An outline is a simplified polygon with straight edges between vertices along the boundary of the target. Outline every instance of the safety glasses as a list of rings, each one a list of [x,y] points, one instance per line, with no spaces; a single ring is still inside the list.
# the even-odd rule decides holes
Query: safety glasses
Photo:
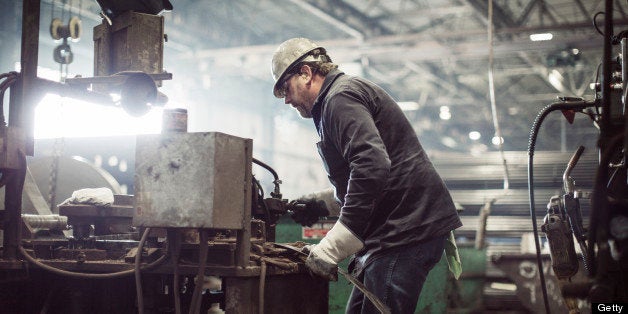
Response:
[[[286,96],[288,89],[288,83],[291,78],[298,73],[293,73],[286,75],[286,76],[280,85],[281,87],[278,92],[281,98],[287,97]]]

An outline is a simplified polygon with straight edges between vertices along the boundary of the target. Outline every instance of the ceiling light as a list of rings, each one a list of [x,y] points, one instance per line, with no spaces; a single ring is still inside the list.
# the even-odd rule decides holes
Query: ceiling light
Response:
[[[448,120],[451,118],[451,114],[450,110],[448,106],[441,106],[439,115],[440,119],[444,120]]]
[[[411,111],[418,110],[419,108],[419,104],[416,102],[409,101],[407,102],[398,102],[398,104],[402,111]]]
[[[560,72],[559,72],[555,69],[553,69],[548,75],[548,82],[555,88],[559,91],[565,91],[566,89],[563,83],[565,79],[564,78]]]
[[[457,142],[452,138],[447,136],[445,137],[443,137],[441,141],[442,144],[450,148],[453,148],[457,146]]]
[[[482,137],[481,136],[480,132],[476,131],[470,131],[468,135],[471,140],[478,140]]]
[[[496,137],[493,137],[491,141],[493,145],[499,145],[504,143],[504,141],[503,137],[499,137],[495,136]]]
[[[551,33],[538,33],[536,34],[532,34],[529,36],[531,41],[547,41],[552,39],[553,38],[553,34]]]

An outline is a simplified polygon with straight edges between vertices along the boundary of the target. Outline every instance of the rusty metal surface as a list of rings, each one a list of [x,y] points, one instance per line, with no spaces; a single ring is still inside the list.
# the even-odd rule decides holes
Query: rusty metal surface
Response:
[[[172,133],[157,135],[142,135],[137,137],[135,175],[135,214],[132,223],[137,226],[191,228],[204,228],[245,229],[249,231],[251,186],[250,182],[252,145],[252,140],[215,132],[205,133]]]
[[[93,38],[94,42],[94,76],[107,76],[123,71],[133,70],[153,74],[161,73],[163,68],[164,17],[128,11],[113,19],[111,26],[105,21],[94,28]]]
[[[93,249],[62,249],[55,253],[56,257],[60,259],[70,260],[78,262],[91,261],[103,260],[107,259],[107,253],[105,250]]]
[[[532,254],[510,254],[506,255],[495,255],[491,257],[492,263],[505,273],[517,286],[517,296],[525,307],[534,313],[544,313],[545,309],[538,271],[536,255]],[[543,255],[543,272],[544,272],[550,308],[552,313],[569,313],[561,293],[560,285],[552,269],[551,262],[549,255]],[[572,279],[573,282],[582,282],[586,280],[586,275],[580,262],[580,271]],[[582,313],[586,313],[590,312],[590,305],[587,301],[581,300],[577,302]]]

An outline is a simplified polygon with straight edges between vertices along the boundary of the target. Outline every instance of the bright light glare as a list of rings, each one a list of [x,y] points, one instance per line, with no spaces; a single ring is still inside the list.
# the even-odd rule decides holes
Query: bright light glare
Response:
[[[547,41],[552,39],[553,38],[553,34],[551,33],[538,33],[536,34],[532,34],[529,36],[531,41]]]
[[[504,141],[503,137],[499,137],[495,136],[496,137],[493,137],[491,141],[493,145],[499,145],[504,143]]]
[[[452,148],[456,147],[457,146],[457,142],[452,138],[447,136],[441,139],[441,143],[446,146]]]
[[[409,101],[407,102],[398,102],[398,104],[402,111],[411,111],[418,110],[419,108],[419,104],[416,102]]]
[[[449,120],[451,117],[451,113],[448,111],[441,111],[439,114],[440,119],[445,120]]]
[[[471,140],[478,140],[482,137],[481,136],[480,132],[476,131],[470,131],[468,135]]]
[[[161,132],[162,108],[154,108],[142,117],[133,117],[126,113],[122,108],[98,105],[68,98],[61,98],[60,96],[47,94],[35,109],[35,124],[34,135],[36,139],[47,138],[72,137],[90,137],[143,134],[156,134]]]

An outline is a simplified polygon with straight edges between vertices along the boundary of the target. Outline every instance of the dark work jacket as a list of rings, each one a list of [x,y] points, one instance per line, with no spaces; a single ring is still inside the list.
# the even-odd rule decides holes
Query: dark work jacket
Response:
[[[449,192],[422,147],[411,125],[397,104],[382,88],[362,78],[347,75],[335,69],[327,75],[312,109],[313,119],[321,140],[317,145],[330,180],[335,188],[336,196],[342,205],[339,220],[365,244],[365,248],[356,255],[368,258],[392,248],[423,242],[438,237],[442,237],[462,225]]]

